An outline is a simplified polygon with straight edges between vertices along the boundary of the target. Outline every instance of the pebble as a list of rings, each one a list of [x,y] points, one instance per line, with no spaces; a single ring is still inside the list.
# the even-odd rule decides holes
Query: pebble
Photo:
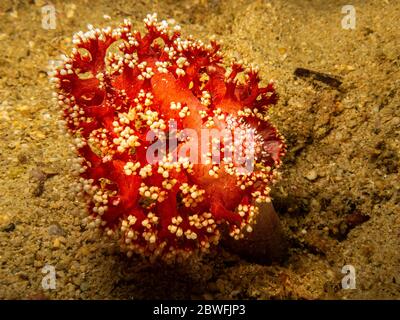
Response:
[[[318,200],[314,198],[312,198],[310,204],[310,205],[313,209],[313,210],[318,212],[319,211],[321,210],[321,206]]]
[[[37,7],[41,7],[45,5],[47,3],[43,0],[35,0],[34,2]]]
[[[241,290],[235,289],[237,290],[233,290],[231,293],[231,296],[234,297],[240,294],[241,292]]]
[[[80,290],[83,292],[88,290],[89,289],[89,285],[88,282],[82,282],[80,285]]]
[[[61,244],[61,242],[59,238],[57,238],[53,240],[53,248],[56,249],[60,248]]]
[[[39,168],[33,168],[30,173],[30,178],[33,180],[41,181],[46,179],[46,173],[42,170]]]
[[[6,214],[0,214],[0,227],[2,228],[8,225],[10,221],[10,216]]]
[[[18,11],[17,10],[13,10],[10,14],[11,17],[15,19],[19,18],[18,17]]]
[[[76,7],[76,5],[74,4],[70,4],[68,5],[67,6],[67,10],[66,15],[68,19],[69,19],[73,18],[75,13]]]
[[[55,224],[50,225],[48,229],[48,233],[49,235],[64,236],[66,235],[66,232],[60,227],[58,223],[53,223]]]
[[[29,135],[32,139],[40,141],[44,139],[45,137],[46,139],[46,136],[44,132],[37,130],[33,131],[28,133]]]
[[[310,171],[306,173],[305,177],[309,180],[311,181],[315,180],[318,176],[317,172],[314,170],[310,170]]]

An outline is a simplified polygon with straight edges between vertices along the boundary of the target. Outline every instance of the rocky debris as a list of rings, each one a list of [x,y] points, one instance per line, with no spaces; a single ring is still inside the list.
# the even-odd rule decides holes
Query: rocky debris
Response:
[[[370,217],[359,212],[354,212],[348,215],[341,221],[332,228],[330,230],[330,236],[337,239],[337,240],[342,241],[346,239],[349,232],[356,227],[362,224],[370,219]]]
[[[50,225],[48,229],[48,234],[52,236],[66,236],[66,233],[64,229],[57,223],[54,223]]]
[[[34,183],[34,187],[32,192],[33,196],[38,197],[42,195],[45,189],[45,181],[50,178],[56,175],[58,173],[52,172],[46,172],[43,170],[39,168],[35,168],[31,170],[30,174],[30,178],[33,183]]]
[[[1,228],[1,231],[7,232],[11,232],[15,230],[15,226],[16,227],[14,223],[10,223],[5,226]]]
[[[314,181],[316,178],[317,180],[318,174],[316,171],[316,169],[315,171],[314,169],[309,171],[305,174],[305,178],[306,178],[311,181]]]

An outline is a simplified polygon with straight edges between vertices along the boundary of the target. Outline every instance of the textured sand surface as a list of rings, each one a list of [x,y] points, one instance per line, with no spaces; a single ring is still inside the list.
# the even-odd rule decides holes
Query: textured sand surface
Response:
[[[54,1],[57,12],[56,30],[46,30],[41,27],[41,8],[47,1],[0,1],[0,180],[0,299],[148,299],[152,298],[247,299],[293,298],[302,299],[333,298],[356,298],[400,298],[400,184],[399,180],[400,150],[400,33],[399,29],[400,5],[398,1],[352,1],[357,13],[356,30],[344,30],[341,26],[341,1],[173,1]],[[125,258],[114,243],[85,228],[81,221],[85,214],[83,202],[70,188],[74,178],[69,173],[68,159],[75,157],[70,149],[70,138],[59,132],[57,106],[51,99],[52,90],[46,75],[48,62],[70,49],[72,33],[85,29],[88,23],[98,26],[115,25],[128,17],[138,27],[149,12],[157,12],[160,18],[174,18],[182,27],[184,34],[207,40],[214,35],[221,41],[226,55],[258,64],[264,80],[275,79],[280,101],[272,111],[273,120],[287,140],[289,151],[283,167],[283,179],[273,189],[274,204],[280,216],[290,244],[289,256],[281,265],[265,266],[251,263],[220,248],[210,255],[182,265],[166,266]],[[343,82],[338,88],[310,78],[294,77],[294,70],[300,67],[334,75]],[[356,290],[345,290],[341,288],[342,267],[349,264],[356,268]],[[57,285],[55,290],[42,290],[42,269],[46,264],[55,266]]]

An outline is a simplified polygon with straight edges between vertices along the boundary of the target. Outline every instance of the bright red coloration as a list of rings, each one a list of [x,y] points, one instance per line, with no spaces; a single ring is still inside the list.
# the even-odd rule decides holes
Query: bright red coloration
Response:
[[[120,28],[93,29],[75,34],[73,52],[55,72],[53,79],[59,92],[59,103],[64,106],[64,115],[69,129],[74,136],[80,159],[78,167],[82,189],[90,198],[90,226],[100,226],[110,235],[120,236],[123,249],[130,255],[135,252],[150,257],[162,256],[166,260],[178,254],[186,255],[199,248],[204,252],[221,237],[220,224],[228,224],[230,235],[238,239],[243,236],[243,231],[250,232],[258,211],[256,202],[269,201],[269,185],[276,179],[285,147],[283,139],[269,122],[266,113],[268,106],[276,103],[277,98],[273,86],[260,87],[256,69],[247,69],[234,62],[228,71],[224,68],[218,46],[214,41],[209,45],[190,39],[182,39],[177,27],[172,30],[165,21],[159,23],[153,15],[144,20],[148,31],[144,36],[132,29],[127,20]],[[200,135],[201,129],[251,129],[255,133],[257,146],[254,162],[254,171],[240,174],[237,169],[237,164],[226,159],[220,163],[192,163],[184,156],[173,162],[170,154],[157,164],[149,164],[145,153],[153,142],[145,141],[149,130],[167,131],[170,119],[176,120],[178,129],[190,128]],[[177,151],[192,146],[191,153],[206,156],[190,139],[178,142]],[[118,53],[112,53],[109,46],[118,41]],[[238,81],[238,73],[244,74],[244,81]],[[221,141],[220,149],[228,146]]]

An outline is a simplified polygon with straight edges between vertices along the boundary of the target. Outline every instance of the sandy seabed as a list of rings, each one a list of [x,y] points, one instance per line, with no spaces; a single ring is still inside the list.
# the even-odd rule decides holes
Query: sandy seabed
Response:
[[[57,12],[56,29],[43,29],[41,8],[47,1],[0,1],[0,192],[0,298],[7,299],[268,299],[391,299],[400,297],[400,184],[399,180],[400,122],[400,33],[399,29],[400,3],[396,1],[351,1],[357,13],[355,30],[342,29],[342,1],[256,1],[252,0],[234,1],[53,1]],[[141,26],[143,18],[150,12],[157,12],[160,18],[174,18],[182,27],[184,33],[206,41],[215,35],[227,57],[242,59],[257,64],[264,80],[274,79],[281,100],[271,111],[272,120],[287,139],[288,153],[284,160],[282,180],[273,188],[273,200],[289,241],[289,255],[282,263],[268,266],[251,263],[219,247],[209,255],[180,265],[167,266],[126,258],[115,243],[87,229],[81,222],[86,213],[82,199],[77,198],[71,186],[75,179],[71,174],[67,159],[75,157],[70,148],[71,138],[62,134],[58,127],[58,107],[52,100],[52,90],[46,73],[49,61],[70,50],[72,33],[85,29],[88,23],[98,26],[116,25],[126,18],[130,18],[134,26]],[[333,75],[341,82],[340,86],[322,82],[314,77],[294,75],[297,67]],[[57,283],[56,290],[43,290],[41,269],[46,265],[55,266]],[[356,272],[356,288],[348,291],[341,287],[343,265],[353,265]]]

